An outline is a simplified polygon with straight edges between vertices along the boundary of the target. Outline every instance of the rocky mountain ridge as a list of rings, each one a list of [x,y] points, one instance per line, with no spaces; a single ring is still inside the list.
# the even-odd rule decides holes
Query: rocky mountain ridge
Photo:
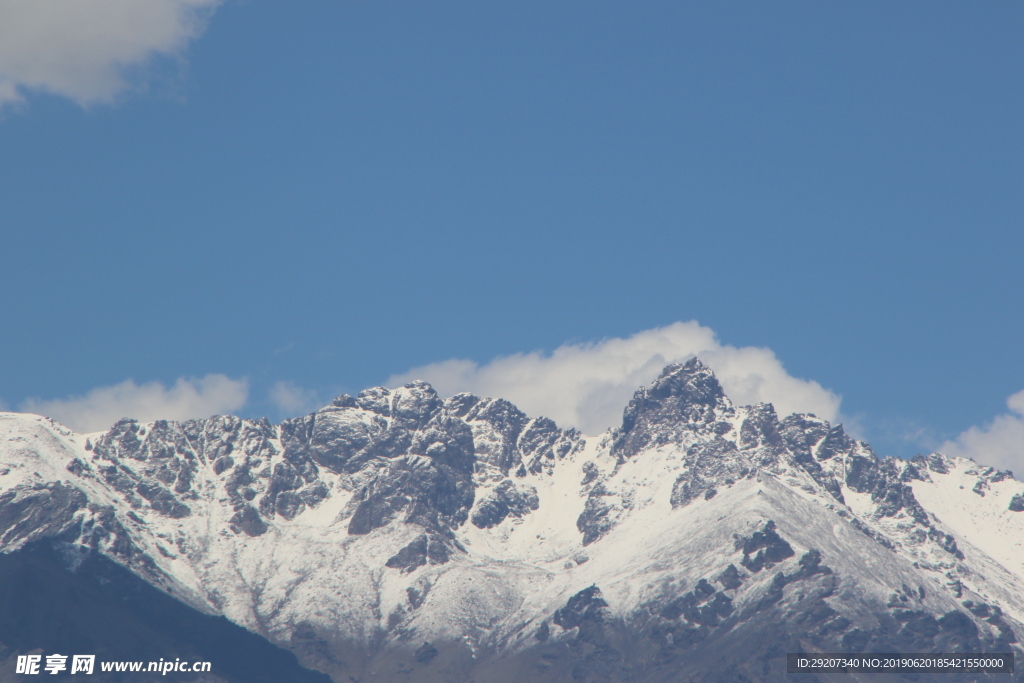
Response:
[[[680,680],[784,680],[786,651],[1006,651],[1017,648],[1024,610],[1024,488],[1010,473],[935,454],[906,461],[876,456],[867,445],[811,414],[778,417],[770,404],[734,407],[709,368],[696,359],[670,366],[626,406],[621,427],[591,438],[542,418],[529,418],[509,402],[462,394],[444,400],[425,382],[340,397],[316,413],[279,424],[228,417],[144,424],[124,419],[103,434],[80,436],[44,418],[3,413],[0,446],[0,551],[10,554],[42,541],[61,549],[73,569],[76,559],[98,552],[199,611],[221,615],[294,652],[302,663],[340,680]]]

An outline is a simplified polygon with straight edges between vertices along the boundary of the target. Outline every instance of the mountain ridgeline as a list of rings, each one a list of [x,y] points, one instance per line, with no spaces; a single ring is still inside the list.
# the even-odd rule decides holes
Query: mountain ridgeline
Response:
[[[103,434],[78,435],[41,416],[0,413],[0,550],[13,562],[46,562],[47,570],[97,588],[91,612],[119,621],[118,586],[130,597],[152,589],[129,618],[145,621],[162,598],[173,601],[183,624],[222,619],[205,631],[240,640],[226,629],[242,627],[266,644],[266,660],[287,668],[292,655],[308,676],[341,681],[787,681],[786,652],[1019,652],[1024,626],[1024,486],[1009,473],[936,453],[907,460],[877,457],[868,445],[810,413],[778,417],[772,405],[734,406],[709,368],[695,359],[668,367],[628,403],[621,426],[595,438],[524,413],[507,401],[460,394],[444,400],[425,382],[340,397],[316,413],[277,424],[227,416],[181,422],[121,420]],[[0,630],[0,681],[18,653],[53,647],[70,633],[91,629],[97,650],[115,650],[98,629],[70,615],[21,638]],[[205,652],[193,627],[158,636],[165,652]],[[254,680],[233,662],[212,659],[214,680]],[[807,680],[845,680],[845,674],[794,675]],[[944,680],[983,680],[974,674]]]

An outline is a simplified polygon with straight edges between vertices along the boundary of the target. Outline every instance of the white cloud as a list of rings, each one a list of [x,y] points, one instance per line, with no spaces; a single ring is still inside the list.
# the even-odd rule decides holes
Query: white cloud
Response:
[[[1024,473],[1024,389],[1006,399],[1012,413],[1000,415],[983,427],[973,426],[952,440],[947,441],[939,447],[939,451],[950,456],[969,457],[981,464],[1012,470],[1018,475]]]
[[[644,331],[627,338],[612,338],[593,343],[565,344],[549,354],[539,352],[515,354],[480,365],[472,361],[454,359],[419,367],[389,379],[389,386],[397,386],[418,378],[429,382],[444,396],[466,391],[481,395],[509,399],[529,415],[544,415],[563,425],[572,425],[591,435],[621,423],[622,411],[637,388],[652,381],[666,364],[697,355],[716,373],[730,399],[741,405],[765,401],[774,403],[781,417],[794,412],[811,412],[830,421],[837,420],[841,397],[814,382],[791,377],[770,349],[751,347],[739,348],[720,344],[712,330],[693,321]]]
[[[179,58],[188,43],[203,32],[208,18],[221,0],[0,0],[0,106],[22,100],[26,92],[37,91],[68,97],[83,106],[112,101],[129,86],[130,71],[148,66],[155,56]]]
[[[279,381],[270,388],[270,398],[272,402],[281,412],[290,416],[298,415],[314,411],[320,406],[317,393],[315,391],[301,388],[290,381]]]
[[[115,385],[93,389],[85,395],[46,401],[31,398],[20,406],[22,411],[45,415],[81,433],[105,430],[123,417],[131,417],[147,423],[158,419],[181,420],[235,412],[245,404],[248,396],[248,383],[244,380],[235,380],[220,374],[211,374],[202,378],[186,379],[180,377],[170,389],[157,381],[138,385],[131,379]]]

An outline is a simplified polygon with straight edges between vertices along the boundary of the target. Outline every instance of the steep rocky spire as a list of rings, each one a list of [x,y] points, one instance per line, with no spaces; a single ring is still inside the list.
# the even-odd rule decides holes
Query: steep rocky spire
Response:
[[[666,366],[659,377],[649,386],[638,389],[624,411],[622,426],[617,430],[613,450],[621,458],[627,458],[646,448],[675,440],[680,431],[690,431],[714,422],[720,417],[733,411],[733,407],[713,372],[695,356],[683,364],[675,363]]]

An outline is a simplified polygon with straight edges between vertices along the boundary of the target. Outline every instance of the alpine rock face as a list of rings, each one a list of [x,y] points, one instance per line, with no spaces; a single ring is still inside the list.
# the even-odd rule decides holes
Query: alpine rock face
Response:
[[[809,413],[778,417],[770,404],[734,407],[709,369],[696,359],[668,366],[654,383],[635,392],[617,429],[595,438],[525,414],[507,401],[462,394],[444,400],[425,382],[340,397],[316,413],[279,424],[233,417],[145,424],[123,419],[105,433],[79,435],[44,417],[0,413],[0,551],[10,557],[49,551],[64,571],[90,580],[86,568],[103,560],[129,578],[205,618],[221,616],[295,655],[302,666],[336,681],[787,681],[786,652],[1020,652],[1024,626],[1024,486],[1009,473],[937,454],[910,459],[878,458],[867,444]],[[848,675],[808,674],[806,680],[848,680]]]

